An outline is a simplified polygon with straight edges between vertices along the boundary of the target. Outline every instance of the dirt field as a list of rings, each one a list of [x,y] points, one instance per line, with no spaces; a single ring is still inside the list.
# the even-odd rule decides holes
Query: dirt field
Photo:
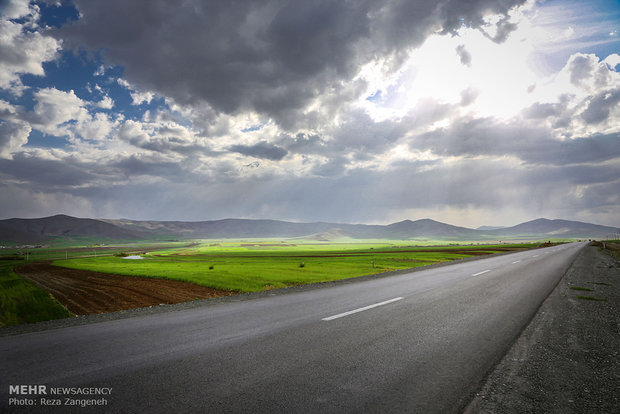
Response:
[[[177,303],[206,298],[210,298],[233,295],[237,292],[212,289],[190,283],[160,279],[118,275],[56,267],[44,262],[39,262],[16,267],[15,272],[49,292],[70,311],[77,315],[82,315],[111,312],[155,305]]]

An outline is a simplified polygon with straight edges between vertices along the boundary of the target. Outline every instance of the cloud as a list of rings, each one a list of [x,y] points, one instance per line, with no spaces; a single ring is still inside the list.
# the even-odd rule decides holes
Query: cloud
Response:
[[[610,116],[611,111],[617,108],[620,101],[620,88],[604,91],[598,94],[588,101],[586,109],[581,114],[581,116],[587,124],[597,124],[607,120]]]
[[[252,145],[233,145],[228,148],[230,151],[253,157],[277,161],[282,160],[288,153],[287,149],[270,144],[266,141],[262,141]]]
[[[178,182],[188,178],[186,172],[178,162],[167,160],[158,155],[132,154],[131,156],[116,160],[109,165],[116,169],[125,177],[131,177],[134,181],[136,177],[143,176],[148,176],[160,178],[160,181],[175,180],[173,181]]]
[[[526,118],[533,119],[543,119],[551,117],[560,117],[567,109],[567,103],[566,101],[563,103],[544,103],[536,102],[523,110],[523,114]]]
[[[615,69],[620,63],[620,55],[616,54],[611,54],[603,61],[611,68],[609,69],[615,70]]]
[[[242,1],[237,3],[188,1],[180,4],[163,1],[134,2],[130,5],[121,0],[103,2],[75,1],[82,15],[80,20],[62,28],[56,35],[72,47],[84,47],[94,50],[105,50],[107,63],[123,65],[124,77],[142,90],[155,92],[180,104],[197,107],[207,105],[219,113],[235,114],[243,110],[255,111],[275,120],[288,128],[293,128],[298,120],[308,116],[307,109],[327,95],[340,102],[349,98],[350,83],[362,64],[381,58],[394,57],[395,70],[404,52],[421,44],[428,35],[440,29],[452,34],[466,22],[472,27],[488,26],[483,17],[490,13],[507,14],[511,7],[522,4],[522,0],[481,0],[465,3],[455,0],[438,2],[393,0],[388,2],[345,2],[326,0],[310,2]],[[497,24],[501,33],[508,31],[508,24],[502,19]]]
[[[475,119],[464,117],[449,126],[416,136],[409,144],[412,150],[429,150],[439,156],[462,157],[473,158],[482,156],[493,157],[514,157],[527,164],[546,165],[550,166],[589,163],[600,163],[620,157],[619,133],[569,139],[557,139],[547,127],[531,124],[517,120],[507,123],[491,118]]]
[[[457,46],[456,51],[459,56],[461,63],[466,66],[471,66],[471,57],[470,53],[466,50],[464,45],[461,45]]]
[[[29,183],[28,187],[40,191],[48,192],[55,189],[62,190],[66,190],[96,181],[96,173],[93,172],[98,168],[91,164],[69,157],[64,157],[60,159],[47,158],[43,158],[34,154],[19,153],[13,155],[12,160],[0,160],[0,176],[4,176],[9,181],[15,179],[20,181]]]
[[[21,74],[30,74],[40,76],[44,75],[43,63],[55,59],[61,47],[61,41],[45,35],[38,31],[32,30],[38,18],[38,12],[35,6],[29,7],[27,1],[12,1],[5,5],[3,12],[0,16],[0,59],[0,88],[11,90],[16,95],[21,95],[23,88],[20,78]],[[20,24],[10,19],[22,18],[24,22]]]
[[[606,59],[601,60],[596,55],[576,53],[570,56],[565,66],[558,72],[539,84],[529,95],[535,101],[521,112],[525,118],[540,121],[553,129],[556,136],[562,136],[567,138],[620,132],[620,108],[618,104],[620,100],[620,74],[614,70],[606,63]]]
[[[24,123],[20,123],[0,121],[0,157],[8,158],[15,152],[22,148],[21,147],[27,143],[29,134],[30,134],[31,130],[30,126]]]
[[[6,105],[3,112],[0,104],[0,113],[4,119],[26,124],[31,128],[52,136],[62,137],[72,141],[76,144],[83,140],[101,141],[106,138],[117,128],[119,121],[116,116],[96,111],[100,109],[107,109],[113,102],[107,95],[101,100],[97,102],[86,101],[78,97],[73,90],[67,92],[53,88],[42,88],[32,94],[34,105],[32,111],[27,111],[21,106],[12,106],[9,112]]]
[[[104,95],[102,99],[98,102],[96,104],[97,107],[104,109],[112,109],[114,106],[114,102],[112,98],[106,95]]]
[[[504,17],[497,22],[495,26],[495,35],[491,36],[485,31],[482,32],[492,40],[497,43],[502,43],[506,41],[511,33],[517,29],[517,24],[510,22],[508,18]]]
[[[27,142],[32,129],[28,123],[24,122],[19,119],[23,109],[19,106],[12,105],[5,101],[0,99],[0,157],[5,158],[11,158],[12,154],[20,150]]]
[[[147,152],[154,152],[166,155],[180,161],[182,156],[207,155],[211,156],[216,154],[206,142],[198,136],[191,129],[171,121],[157,119],[150,121],[125,120],[118,126],[117,135],[119,139]]]
[[[75,121],[86,121],[90,116],[86,108],[87,102],[76,96],[73,90],[67,92],[59,90],[55,88],[43,88],[33,94],[36,103],[33,112],[26,113],[25,120],[30,122],[33,127],[43,132],[51,135],[60,136],[70,135],[70,131],[71,123]]]
[[[469,87],[461,92],[461,98],[460,105],[463,106],[467,106],[471,104],[475,101],[479,94],[479,91],[471,87]]]
[[[13,1],[4,2],[0,9],[2,16],[6,19],[16,19],[30,14],[34,11],[29,6],[30,0],[11,0]]]
[[[36,8],[24,8],[25,2],[12,14],[31,13],[17,22],[4,19],[7,36],[34,51],[28,57],[10,43],[0,60],[15,62],[0,68],[0,78],[9,92],[27,91],[21,101],[5,92],[0,107],[0,177],[7,192],[21,187],[17,197],[23,203],[34,200],[24,214],[38,214],[46,209],[90,216],[197,220],[228,217],[261,217],[314,221],[376,222],[425,217],[459,219],[459,213],[480,217],[501,211],[505,218],[545,216],[572,218],[582,215],[612,221],[617,214],[620,168],[620,75],[615,70],[618,54],[603,59],[579,52],[571,56],[561,70],[544,79],[526,71],[530,37],[525,18],[510,10],[523,1],[483,0],[312,1],[243,0],[235,2],[108,1],[104,3],[76,0],[81,18],[57,30],[38,28]],[[42,62],[54,59],[61,47],[93,52],[88,85],[35,82],[19,78],[24,73],[43,75]],[[3,199],[0,204],[2,215],[19,215],[19,205]],[[47,148],[46,135],[60,137],[62,148]],[[26,142],[32,130],[42,133],[44,138]],[[82,214],[65,199],[84,209]]]
[[[566,66],[567,66],[570,74],[570,80],[573,85],[585,88],[593,89],[601,87],[607,84],[610,80],[610,76],[609,69],[604,62],[600,62],[598,57],[593,54],[586,55],[578,53],[571,56]]]
[[[122,78],[118,78],[117,83],[123,87],[129,90],[133,105],[139,105],[143,103],[150,103],[154,97],[153,93],[146,91],[137,91],[134,86]]]
[[[38,218],[48,216],[52,214],[66,214],[78,217],[98,217],[96,210],[92,205],[92,202],[84,197],[75,196],[65,192],[51,192],[45,189],[39,191],[19,185],[4,182],[0,182],[0,193],[12,195],[9,197],[0,197],[0,210],[6,218],[12,217],[27,218]],[[54,210],[50,212],[50,206],[54,206]]]

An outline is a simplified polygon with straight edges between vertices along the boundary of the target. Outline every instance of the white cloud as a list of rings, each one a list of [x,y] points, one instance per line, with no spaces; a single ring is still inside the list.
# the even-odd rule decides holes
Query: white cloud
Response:
[[[0,157],[7,158],[11,158],[13,153],[21,149],[21,147],[27,143],[29,134],[30,134],[31,130],[30,126],[24,123],[0,121]]]
[[[33,113],[30,114],[30,120],[33,126],[45,133],[52,135],[59,136],[71,135],[71,123],[74,121],[81,122],[89,119],[90,115],[86,107],[88,103],[76,96],[73,90],[67,92],[59,90],[55,88],[43,88],[34,93],[34,98],[36,102]]]
[[[131,84],[122,78],[118,78],[117,81],[118,84],[129,90],[133,105],[139,105],[143,103],[147,103],[147,104],[151,102],[155,95],[154,93],[146,91],[139,91]]]
[[[104,95],[102,99],[96,103],[96,106],[103,109],[112,109],[114,106],[114,102],[112,98],[107,95]]]
[[[30,0],[8,0],[2,4],[1,14],[3,18],[7,19],[16,19],[30,14],[36,11],[30,8]]]
[[[93,76],[104,76],[105,74],[105,70],[106,70],[104,65],[102,63],[93,74]]]
[[[75,125],[74,131],[75,135],[83,139],[95,141],[102,141],[109,137],[112,131],[118,126],[119,122],[118,120],[114,121],[110,116],[104,113],[97,113]]]
[[[37,31],[25,30],[25,26],[31,24],[27,21],[23,24],[13,22],[8,19],[25,16],[32,13],[31,20],[36,18],[36,10],[28,7],[28,2],[18,1],[10,2],[0,19],[0,88],[9,89],[16,95],[20,96],[23,88],[20,78],[20,74],[44,75],[43,62],[54,60],[61,47],[61,41],[46,36]]]
[[[605,58],[604,62],[613,70],[620,64],[620,55],[616,54],[611,54],[606,58]]]

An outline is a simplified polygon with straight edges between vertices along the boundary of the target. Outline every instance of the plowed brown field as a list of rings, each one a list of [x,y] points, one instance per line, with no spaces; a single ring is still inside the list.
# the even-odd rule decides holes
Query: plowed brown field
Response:
[[[50,293],[69,310],[77,315],[82,315],[111,312],[155,305],[178,303],[199,299],[234,295],[236,292],[213,289],[191,283],[152,278],[116,275],[97,272],[71,269],[58,267],[44,262],[39,262],[16,267],[15,272],[26,279],[41,287]]]

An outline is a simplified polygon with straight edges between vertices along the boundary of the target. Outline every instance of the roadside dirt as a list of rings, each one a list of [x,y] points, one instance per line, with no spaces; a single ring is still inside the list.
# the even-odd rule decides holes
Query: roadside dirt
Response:
[[[237,292],[213,289],[191,283],[161,279],[118,275],[57,267],[45,262],[40,262],[19,266],[14,269],[16,273],[44,289],[50,293],[69,310],[77,315],[85,315],[111,312],[163,304],[170,304],[191,301],[197,299],[212,298],[233,295]]]
[[[495,414],[510,413],[620,413],[620,261],[599,247],[589,246],[582,251],[556,288],[542,305],[537,314],[493,372],[465,410],[465,414],[491,413]]]

